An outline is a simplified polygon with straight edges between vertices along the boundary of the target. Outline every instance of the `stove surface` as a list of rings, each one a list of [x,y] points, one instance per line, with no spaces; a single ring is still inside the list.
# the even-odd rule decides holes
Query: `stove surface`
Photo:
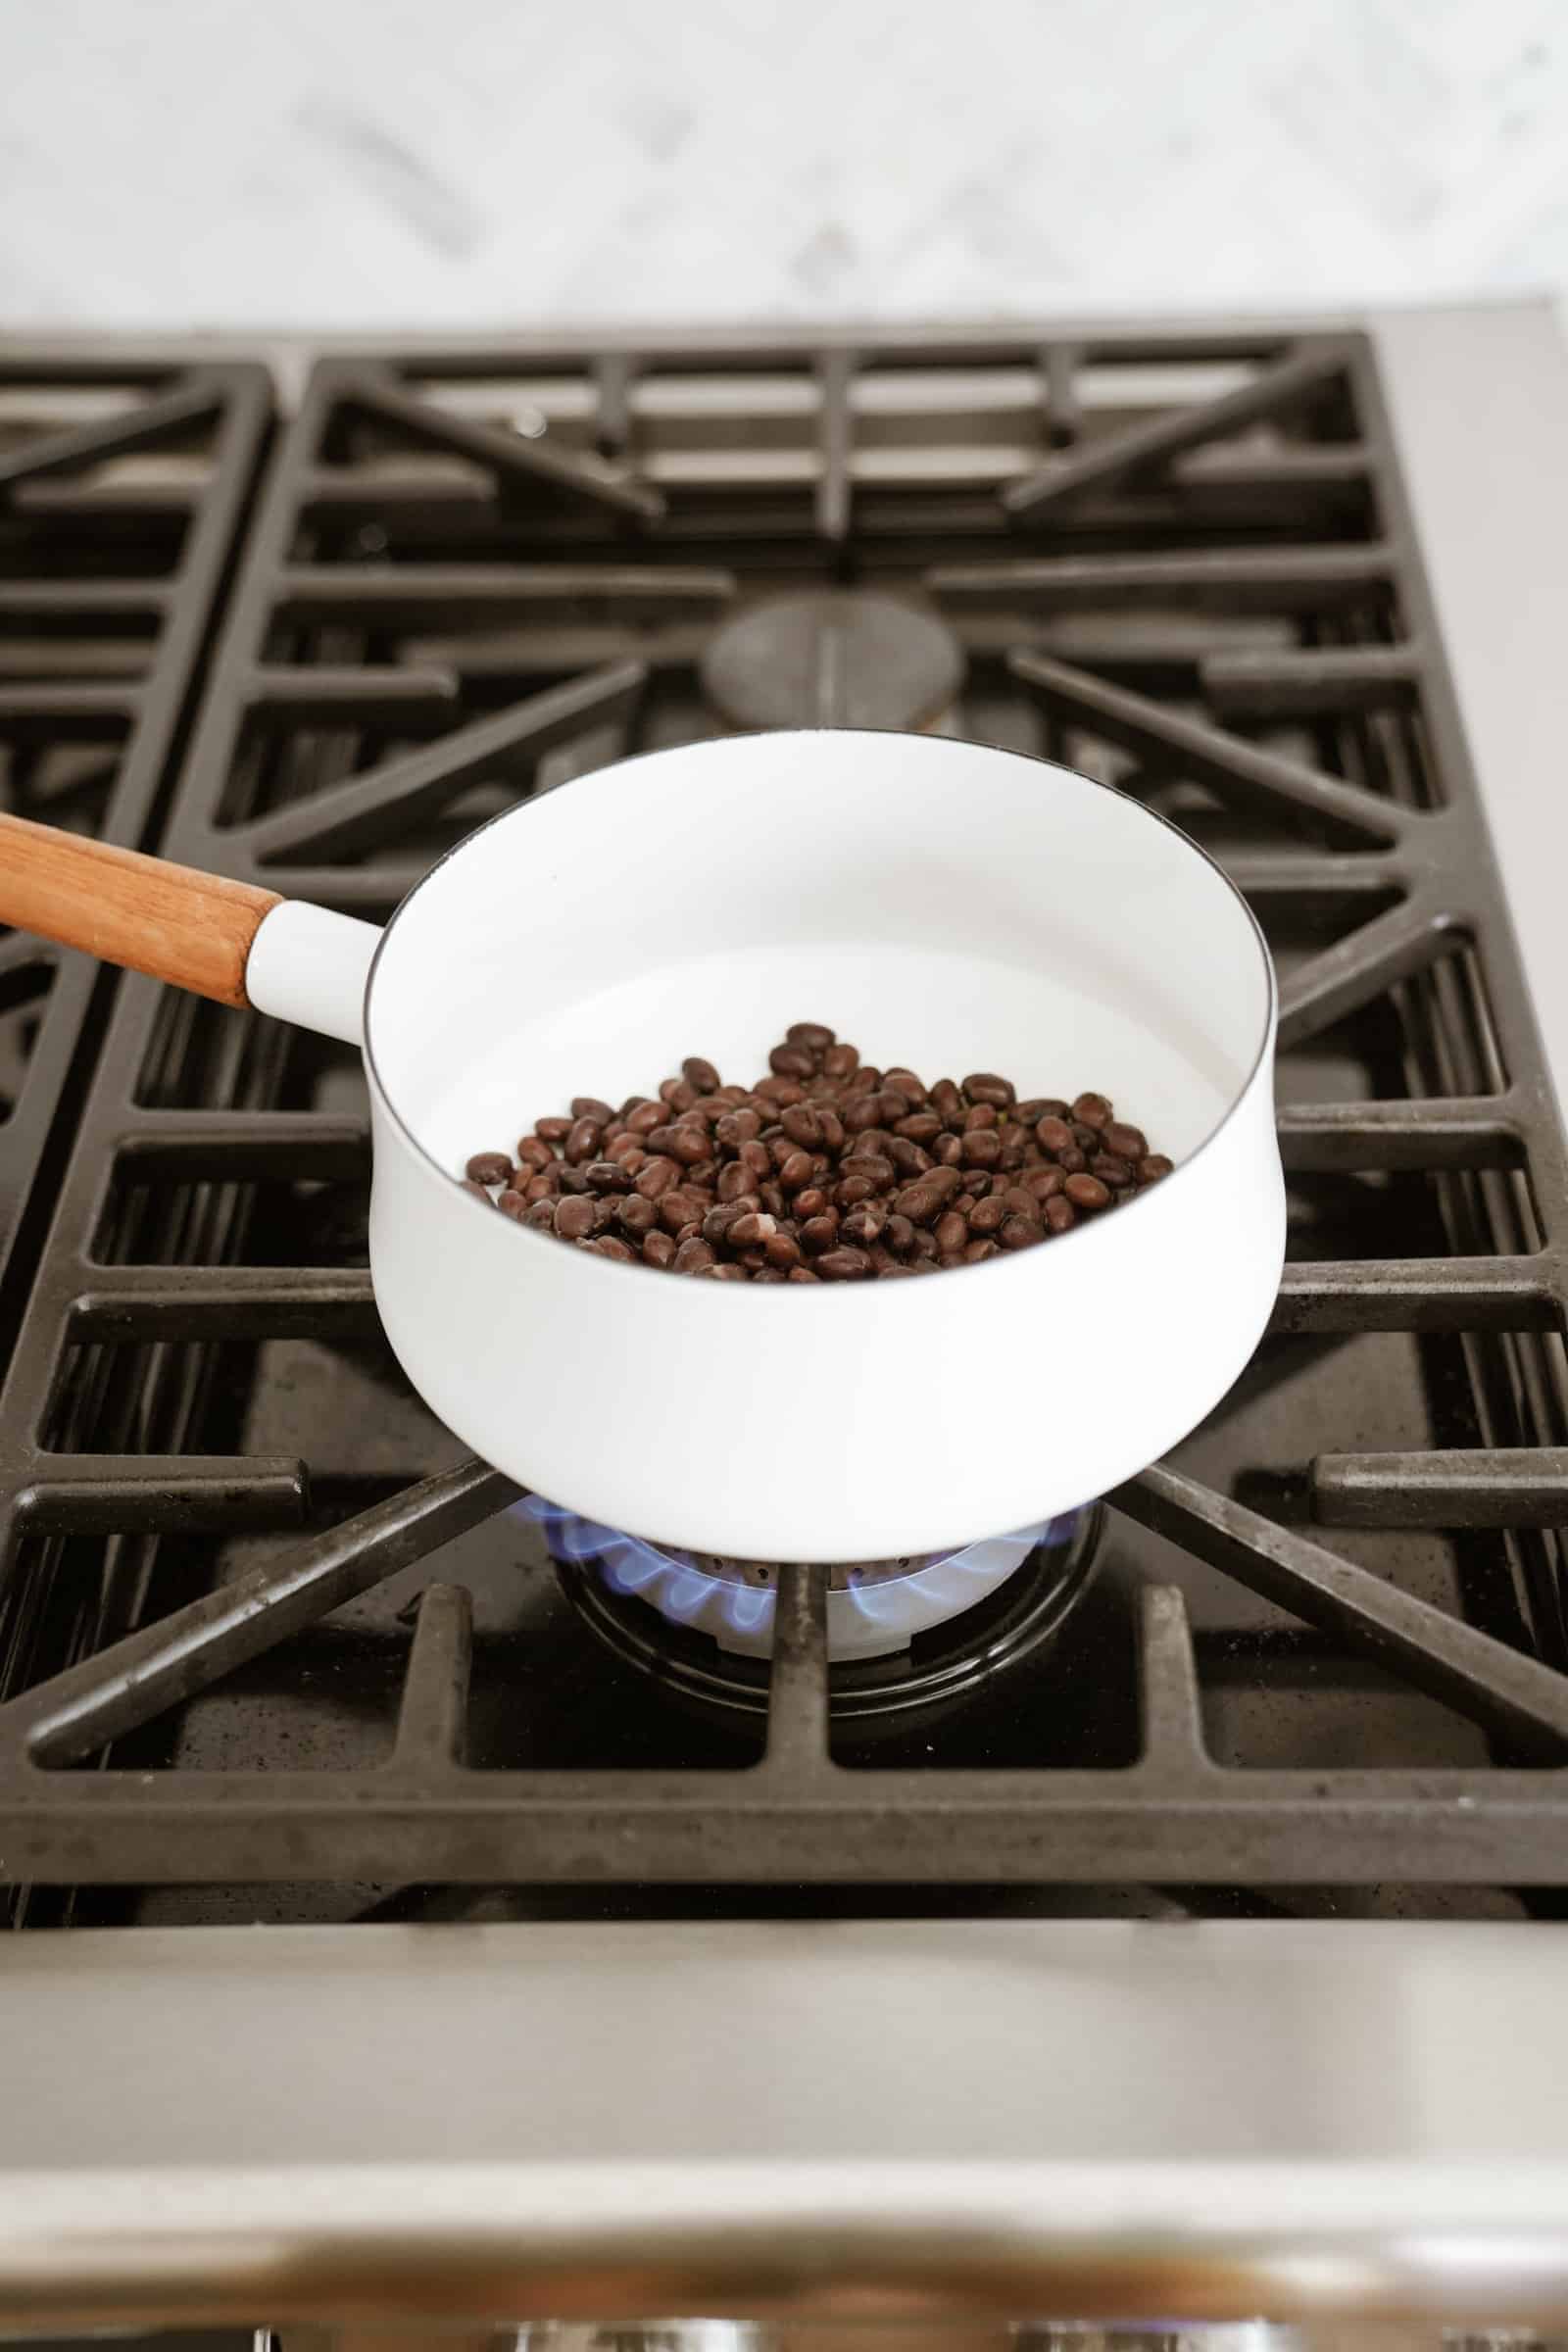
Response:
[[[1291,1187],[1291,1257],[1270,1336],[1227,1401],[1177,1454],[1109,1499],[1096,1578],[1054,1643],[892,1733],[834,1707],[819,1574],[785,1570],[766,1710],[726,1719],[679,1704],[589,1631],[505,1481],[464,1455],[409,1390],[378,1332],[365,1263],[368,1165],[364,1084],[352,1051],[123,978],[63,997],[44,1110],[1,1128],[14,1348],[0,1405],[0,1847],[17,1924],[834,1912],[1559,1916],[1568,1876],[1568,1630],[1564,1616],[1563,1143],[1454,706],[1370,343],[1361,336],[1173,335],[476,349],[324,357],[275,436],[225,606],[220,553],[176,576],[200,611],[168,687],[137,662],[136,693],[192,712],[196,660],[211,653],[195,727],[171,717],[142,787],[89,805],[145,846],[355,912],[383,915],[440,852],[493,812],[628,752],[692,741],[774,707],[852,718],[886,691],[913,722],[1066,761],[1169,813],[1229,867],[1262,921],[1282,974],[1280,1122]],[[67,777],[87,717],[26,668],[34,626],[122,730],[124,579],[155,571],[196,492],[138,466],[129,439],[53,440],[37,388],[0,477],[0,605],[24,625],[0,753],[3,805],[74,822]],[[252,412],[214,536],[232,532],[259,443]],[[70,552],[38,551],[40,505]],[[40,961],[11,938],[0,973]],[[185,450],[190,414],[153,427]]]

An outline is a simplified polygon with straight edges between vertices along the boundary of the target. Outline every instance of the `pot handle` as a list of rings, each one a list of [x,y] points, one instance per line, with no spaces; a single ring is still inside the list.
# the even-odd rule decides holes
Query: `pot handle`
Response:
[[[350,1043],[362,1043],[364,995],[368,967],[380,935],[373,925],[248,885],[8,815],[0,815],[0,920],[235,1007],[250,1006]]]

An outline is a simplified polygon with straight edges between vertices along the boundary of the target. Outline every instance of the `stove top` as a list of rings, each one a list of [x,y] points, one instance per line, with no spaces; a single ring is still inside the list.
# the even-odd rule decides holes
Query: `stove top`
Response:
[[[379,1334],[366,1269],[367,1104],[351,1051],[0,940],[5,1039],[37,1037],[0,1149],[10,1368],[0,1399],[0,1850],[17,1924],[907,1911],[1559,1916],[1568,1876],[1562,1245],[1568,1166],[1367,339],[1257,332],[476,347],[325,355],[276,429],[251,513],[267,379],[255,367],[152,373],[73,425],[113,368],[30,362],[0,461],[0,610],[15,615],[0,703],[3,802],[372,917],[476,822],[614,758],[791,712],[811,724],[879,711],[1086,768],[1169,813],[1228,866],[1263,922],[1283,979],[1279,1114],[1291,1191],[1291,1255],[1270,1337],[1225,1404],[1175,1455],[1106,1500],[1093,1578],[1049,1642],[994,1661],[982,1612],[941,1705],[868,1719],[826,1657],[826,1577],[782,1571],[770,1675],[748,1709],[705,1707],[629,1654],[671,1629],[622,1594],[619,1644],[592,1620],[612,1590],[589,1561],[586,1610],[499,1475],[469,1460],[410,1392]],[[880,1676],[913,1683],[935,1663],[919,1639]],[[703,1635],[678,1637],[701,1685]]]

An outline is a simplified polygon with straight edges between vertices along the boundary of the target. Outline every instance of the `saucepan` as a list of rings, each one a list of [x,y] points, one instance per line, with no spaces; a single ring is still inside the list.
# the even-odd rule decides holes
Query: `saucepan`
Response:
[[[931,1552],[1052,1518],[1114,1487],[1187,1434],[1224,1396],[1264,1331],[1283,1264],[1285,1196],[1271,1109],[1276,993],[1269,955],[1248,906],[1221,871],[1179,831],[1119,791],[1034,758],[940,737],[824,729],[736,737],[633,757],[505,813],[464,841],[414,887],[383,931],[335,911],[0,818],[0,919],[202,993],[363,1047],[374,1138],[369,1257],[377,1305],[392,1348],[432,1410],[483,1458],[569,1510],[659,1543],[743,1558],[840,1561]],[[707,1283],[575,1250],[500,1215],[457,1181],[470,1152],[511,1141],[581,1093],[619,1102],[699,1054],[747,1083],[795,1020],[823,1021],[876,1061],[935,1077],[1000,1069],[1027,1096],[1102,1091],[1176,1162],[1174,1173],[1114,1211],[1030,1250],[918,1281],[811,1286]]]

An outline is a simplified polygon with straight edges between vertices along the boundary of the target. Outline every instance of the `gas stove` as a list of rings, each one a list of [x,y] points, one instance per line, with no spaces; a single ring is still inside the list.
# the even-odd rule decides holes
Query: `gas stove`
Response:
[[[392,1925],[466,1922],[591,1969],[594,1935],[735,1934],[743,1976],[774,1922],[810,1982],[803,1929],[1102,1933],[1110,1921],[1310,1922],[1319,1983],[1361,1961],[1352,1921],[1486,1921],[1547,1940],[1568,1889],[1568,1364],[1564,1357],[1567,1022],[1540,1034],[1562,953],[1521,795],[1520,760],[1555,633],[1534,535],[1561,432],[1540,318],[1516,312],[1306,327],[456,343],[233,354],[27,352],[0,368],[2,804],[371,917],[486,815],[624,755],[760,723],[922,726],[1048,757],[1114,782],[1179,822],[1230,870],[1261,920],[1281,973],[1280,1128],[1291,1192],[1290,1259],[1269,1338],[1227,1401],[1189,1442],[1072,1527],[1026,1532],[956,1606],[897,1617],[918,1561],[857,1573],[668,1559],[535,1503],[462,1450],[410,1391],[379,1333],[365,1262],[368,1153],[363,1082],[351,1050],[3,940],[0,1301],[12,1354],[0,1400],[0,1860],[17,1928],[70,1928],[114,1980],[225,1923],[267,1923],[285,1978],[308,1927],[351,1930],[332,1965],[383,1969]]]

